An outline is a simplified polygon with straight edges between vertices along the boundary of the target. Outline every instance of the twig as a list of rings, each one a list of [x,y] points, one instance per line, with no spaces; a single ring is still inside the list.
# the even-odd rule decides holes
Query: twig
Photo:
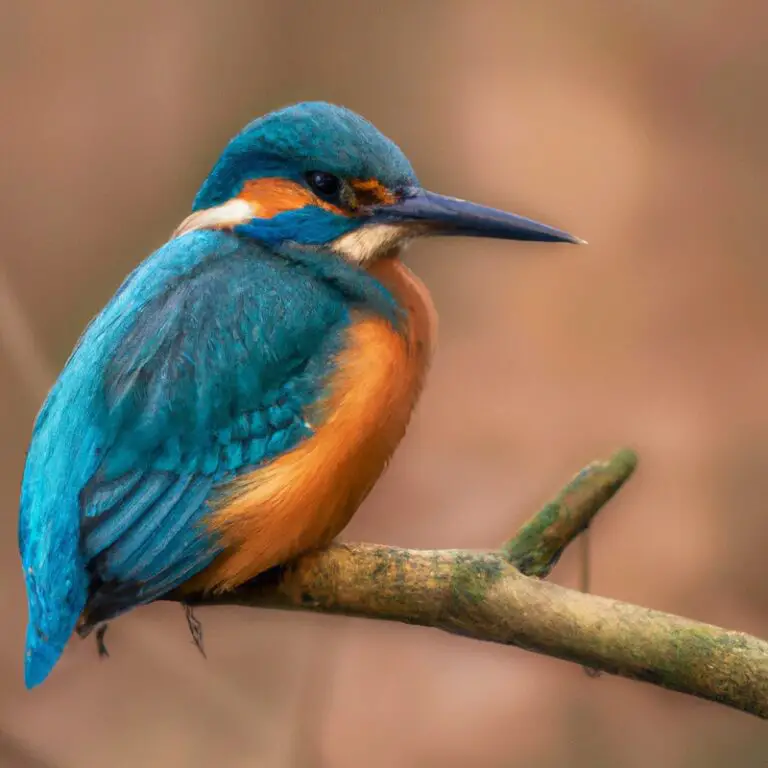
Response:
[[[232,592],[184,599],[198,605],[227,605],[306,610],[395,621],[437,628],[454,634],[523,648],[631,679],[640,680],[768,718],[768,643],[755,637],[551,584],[537,578],[548,573],[562,552],[630,476],[637,460],[632,452],[622,451],[606,462],[594,463],[578,474],[556,499],[531,519],[510,542],[494,553],[456,550],[417,551],[370,544],[339,544],[302,557],[290,566],[270,571]]]
[[[547,504],[520,528],[516,536],[502,546],[501,553],[507,560],[525,575],[543,578],[548,575],[566,548],[578,535],[586,530],[599,510],[612,498],[633,473],[637,464],[637,456],[631,450],[621,450],[607,461],[594,461],[574,476],[553,501]]]

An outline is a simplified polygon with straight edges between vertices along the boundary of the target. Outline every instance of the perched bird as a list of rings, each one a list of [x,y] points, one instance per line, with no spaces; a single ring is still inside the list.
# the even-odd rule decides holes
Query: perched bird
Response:
[[[254,120],[232,139],[197,193],[191,214],[165,243],[132,272],[82,335],[35,421],[21,487],[19,544],[28,597],[25,679],[30,688],[46,679],[75,629],[84,634],[132,608],[166,596],[232,589],[268,569],[330,542],[344,527],[374,485],[403,435],[424,382],[434,344],[435,312],[426,289],[398,258],[407,240],[431,235],[464,235],[515,240],[581,242],[569,234],[522,217],[423,190],[403,152],[361,116],[341,107],[314,102],[297,104]]]

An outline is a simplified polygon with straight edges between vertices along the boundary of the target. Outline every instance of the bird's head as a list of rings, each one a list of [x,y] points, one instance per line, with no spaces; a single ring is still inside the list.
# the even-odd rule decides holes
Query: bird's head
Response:
[[[582,242],[567,233],[526,218],[424,190],[403,152],[365,119],[350,110],[321,102],[306,102],[275,111],[251,122],[230,142],[195,197],[192,215],[178,228],[176,235],[200,228],[227,228],[274,246],[289,243],[329,250],[357,264],[367,264],[414,237],[433,235],[461,235],[535,241]]]

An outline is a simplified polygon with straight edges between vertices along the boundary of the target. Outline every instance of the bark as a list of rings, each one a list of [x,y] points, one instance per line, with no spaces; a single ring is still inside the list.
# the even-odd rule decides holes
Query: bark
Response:
[[[637,464],[631,451],[621,451],[608,461],[592,463],[572,479],[555,500],[546,505],[523,526],[516,536],[496,551],[414,550],[371,544],[337,544],[302,557],[290,565],[267,573],[232,592],[186,598],[193,605],[227,605],[306,610],[394,621],[432,627],[458,635],[513,646],[581,664],[590,669],[642,681],[768,718],[768,643],[751,636],[626,603],[565,588],[543,581],[568,545],[587,528],[596,514],[627,480]]]

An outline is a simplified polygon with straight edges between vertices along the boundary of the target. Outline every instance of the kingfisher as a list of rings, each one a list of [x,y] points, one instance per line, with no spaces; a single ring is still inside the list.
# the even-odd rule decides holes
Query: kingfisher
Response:
[[[427,289],[399,258],[405,244],[420,237],[461,235],[527,241],[579,243],[579,238],[528,218],[424,190],[401,149],[356,112],[323,102],[303,102],[254,119],[229,142],[194,198],[191,212],[165,243],[139,264],[83,332],[35,420],[22,478],[18,538],[28,602],[24,681],[29,689],[46,680],[75,630],[83,636],[136,607],[167,597],[230,591],[263,572],[331,542],[342,531],[379,478],[404,434],[425,381],[435,344],[436,313]]]

